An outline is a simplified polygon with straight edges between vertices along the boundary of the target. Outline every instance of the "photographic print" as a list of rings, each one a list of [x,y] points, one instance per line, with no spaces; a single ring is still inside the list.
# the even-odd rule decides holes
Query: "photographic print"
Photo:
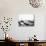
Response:
[[[18,25],[21,26],[34,26],[34,22],[35,18],[34,15],[20,15],[19,18]]]

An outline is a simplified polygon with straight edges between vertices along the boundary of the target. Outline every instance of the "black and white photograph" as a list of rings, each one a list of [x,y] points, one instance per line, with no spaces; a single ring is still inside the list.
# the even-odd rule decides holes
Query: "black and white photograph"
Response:
[[[35,18],[35,16],[30,14],[31,15],[25,15],[27,14],[23,15],[20,15],[19,18],[18,25],[23,27],[30,26],[34,26]]]

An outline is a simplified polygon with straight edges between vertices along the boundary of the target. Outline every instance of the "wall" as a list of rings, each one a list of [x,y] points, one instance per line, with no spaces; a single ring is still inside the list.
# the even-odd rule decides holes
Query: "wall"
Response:
[[[32,37],[35,33],[36,34],[38,39],[41,40],[46,40],[45,37],[45,33],[46,35],[45,30],[45,18],[46,12],[46,8],[40,8],[42,7],[38,8],[33,8],[27,3],[29,3],[28,0],[0,0],[0,16],[7,16],[5,17],[9,16],[7,17],[13,17],[13,20],[12,25],[10,31],[7,31],[11,34],[12,34],[13,37],[16,37],[17,40],[26,40],[30,38],[28,37]],[[35,26],[33,27],[19,27],[17,21],[18,23],[18,15],[21,14],[34,14],[35,16]],[[0,38],[1,39],[2,39],[2,35]],[[2,31],[1,30],[1,32],[2,32]]]

